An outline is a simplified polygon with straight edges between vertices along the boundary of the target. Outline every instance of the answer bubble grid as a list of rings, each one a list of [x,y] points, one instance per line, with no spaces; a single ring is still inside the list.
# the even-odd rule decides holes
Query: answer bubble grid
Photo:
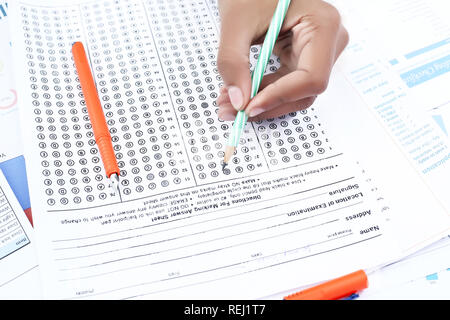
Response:
[[[78,6],[51,9],[44,7],[20,6],[21,11],[28,77],[26,81],[31,90],[35,140],[40,155],[35,161],[39,161],[46,205],[53,210],[75,207],[89,207],[141,198],[164,192],[292,167],[324,156],[332,148],[313,107],[277,118],[247,124],[236,153],[227,169],[222,171],[221,165],[228,136],[232,122],[218,119],[216,100],[223,82],[217,68],[217,56],[220,21],[215,1],[152,0],[144,1],[119,1],[86,2]],[[111,195],[94,137],[71,54],[71,44],[76,41],[84,41],[121,172],[120,198]],[[279,66],[278,58],[272,55],[266,73],[275,72]],[[259,46],[253,46],[250,51],[250,68],[258,58]]]

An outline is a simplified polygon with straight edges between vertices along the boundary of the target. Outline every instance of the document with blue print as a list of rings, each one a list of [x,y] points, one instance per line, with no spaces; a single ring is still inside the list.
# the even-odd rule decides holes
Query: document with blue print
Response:
[[[448,213],[450,210],[450,199],[448,195],[450,170],[450,153],[448,135],[450,100],[450,94],[447,88],[450,81],[450,47],[449,43],[450,31],[448,3],[444,1],[398,1],[377,1],[377,3],[364,3],[357,1],[332,1],[340,10],[344,20],[352,35],[351,41],[338,64],[348,82],[360,96],[366,106],[381,125],[425,182]],[[379,24],[379,16],[383,16],[383,23]]]
[[[448,300],[450,297],[450,292],[448,289],[450,285],[450,237],[448,236],[410,256],[382,269],[378,272],[374,273],[370,278],[370,287],[362,292],[359,298],[369,300],[383,299],[434,300]]]
[[[18,99],[13,72],[11,35],[8,14],[9,11],[7,2],[0,2],[0,169],[4,174],[23,209],[25,210],[30,208],[23,152],[23,146],[21,136]]]
[[[0,298],[7,299],[37,298],[41,297],[39,278],[37,274],[38,266],[35,248],[33,230],[22,209],[9,186],[1,170],[0,171]],[[22,282],[23,277],[29,280],[26,284]]]
[[[450,82],[450,4],[446,1],[406,1],[402,0],[390,1],[384,0],[375,2],[345,1],[333,1],[341,11],[344,19],[352,35],[352,40],[342,59],[340,65],[347,78],[386,129],[423,177],[446,208],[450,211],[450,198],[448,194],[447,178],[450,174],[450,152],[448,139],[450,122],[450,92],[447,87]],[[379,24],[382,16],[383,23]]]
[[[33,231],[30,224],[26,219],[23,210],[29,208],[28,192],[26,183],[23,160],[23,152],[19,121],[18,99],[13,79],[10,30],[8,22],[8,3],[1,1],[0,6],[0,189],[0,226],[1,251],[0,256],[0,299],[29,299],[42,297],[38,271],[37,259],[34,253]],[[6,181],[9,175],[11,184]],[[18,200],[21,206],[16,206]]]
[[[411,102],[410,108],[429,112],[446,112],[450,107],[450,95],[447,89],[450,78],[450,4],[444,0],[423,1],[419,0],[408,1],[402,0],[369,2],[332,0],[340,9],[347,26],[351,27],[354,50],[365,47],[370,50],[372,55],[382,68],[392,71],[406,88],[405,90]],[[448,135],[447,125],[441,129]],[[383,23],[379,23],[382,16]]]
[[[45,297],[75,299],[232,299],[257,298],[335,277],[358,269],[378,266],[401,257],[411,247],[419,247],[449,231],[450,217],[383,129],[364,108],[364,103],[339,71],[333,74],[329,88],[311,108],[277,118],[247,124],[235,156],[224,171],[220,166],[231,122],[218,120],[216,102],[222,81],[216,63],[220,26],[215,0],[47,1],[18,0],[11,3],[15,73],[19,76],[18,93],[26,107],[20,109],[23,131],[38,254]],[[82,41],[88,54],[121,172],[120,193],[110,195],[70,52],[73,41]],[[408,233],[418,221],[423,227],[420,235]],[[268,71],[275,71],[278,64],[275,56],[269,63]],[[253,61],[259,50],[254,46],[250,53]],[[367,133],[356,125],[366,121]],[[406,230],[395,228],[400,220]],[[404,217],[401,212],[409,212],[410,220]]]

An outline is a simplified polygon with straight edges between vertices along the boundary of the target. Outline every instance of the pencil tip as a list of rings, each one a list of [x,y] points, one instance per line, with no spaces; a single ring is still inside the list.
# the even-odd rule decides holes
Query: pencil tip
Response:
[[[227,165],[226,161],[225,163],[224,161],[222,164],[222,171],[224,171]]]
[[[115,196],[117,191],[118,194],[119,190],[119,177],[117,173],[113,173],[109,178],[110,182],[111,194],[113,196]]]

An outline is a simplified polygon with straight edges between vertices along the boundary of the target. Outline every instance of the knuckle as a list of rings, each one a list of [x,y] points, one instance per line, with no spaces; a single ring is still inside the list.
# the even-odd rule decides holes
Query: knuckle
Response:
[[[324,2],[323,5],[321,12],[322,17],[326,20],[328,24],[332,26],[337,28],[341,23],[341,16],[338,10],[332,5]]]
[[[316,96],[312,96],[312,97],[305,98],[300,101],[301,102],[297,104],[295,109],[298,110],[303,110],[309,108],[314,102],[316,98]]]
[[[266,114],[265,112],[264,112],[260,114],[249,118],[248,121],[253,122],[259,122],[263,121],[267,119]]]
[[[256,117],[252,117],[248,118],[248,122],[260,122],[264,120],[265,119],[261,119],[260,116],[254,116]]]
[[[310,81],[309,79],[309,84],[311,91],[315,94],[320,94],[324,92],[327,89],[328,85],[328,80],[327,78],[319,77],[311,77]]]
[[[223,76],[228,74],[231,76],[238,70],[244,67],[248,67],[250,63],[249,61],[249,57],[244,56],[238,52],[234,50],[226,48],[219,48],[217,59],[217,66],[219,73]]]
[[[326,7],[325,12],[328,18],[331,22],[338,23],[338,25],[341,21],[341,17],[339,12],[333,5],[329,4],[327,4]]]
[[[344,45],[344,47],[348,45],[350,38],[349,34],[346,28],[342,26],[340,34],[340,36]]]
[[[220,73],[223,73],[229,66],[233,61],[233,59],[231,55],[225,50],[219,50],[218,55],[217,62],[217,66]]]
[[[307,107],[311,106],[314,102],[317,96],[312,96],[305,99],[305,106]]]
[[[277,81],[275,81],[267,86],[265,91],[264,89],[261,96],[266,100],[273,100],[273,101],[276,105],[280,105],[284,104],[289,101],[287,97],[284,93],[283,95],[284,90],[283,89]]]

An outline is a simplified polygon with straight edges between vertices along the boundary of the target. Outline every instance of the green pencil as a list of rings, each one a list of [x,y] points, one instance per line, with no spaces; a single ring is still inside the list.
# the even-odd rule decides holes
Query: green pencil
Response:
[[[271,55],[289,6],[291,0],[279,0],[262,46],[256,65],[252,74],[252,78],[251,99],[257,94],[269,59]],[[225,152],[223,164],[223,169],[225,168],[239,144],[240,137],[248,120],[248,115],[242,110],[237,113],[228,141]]]

